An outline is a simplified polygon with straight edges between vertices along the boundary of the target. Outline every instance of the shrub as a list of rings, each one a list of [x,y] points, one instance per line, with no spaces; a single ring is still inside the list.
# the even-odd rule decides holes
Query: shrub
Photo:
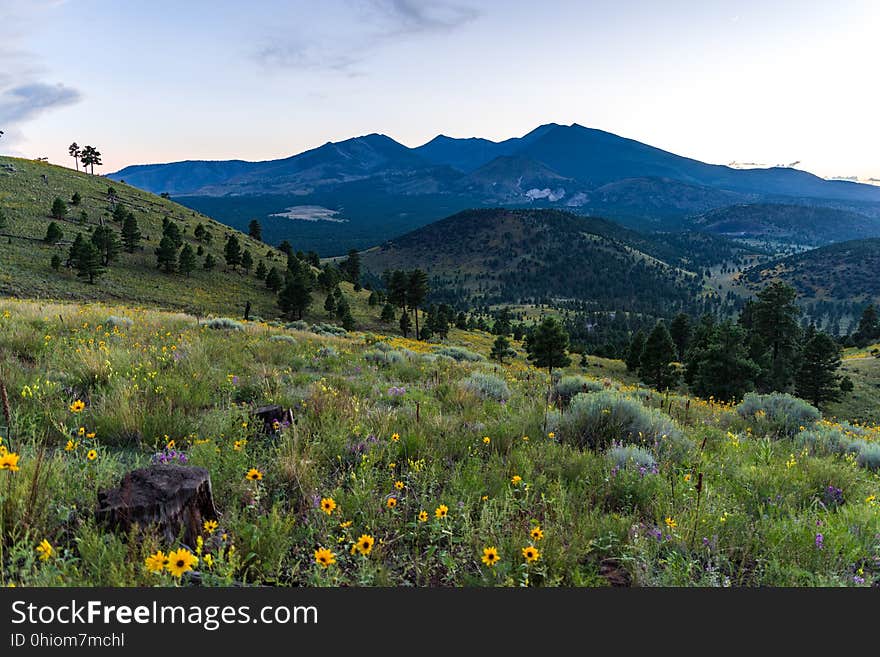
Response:
[[[132,327],[134,323],[130,318],[111,315],[104,321],[104,327],[112,329],[113,327],[128,328]]]
[[[801,432],[798,436],[799,444],[809,449],[812,453],[822,455],[844,455],[851,454],[855,456],[856,463],[860,466],[873,471],[880,471],[880,445],[865,439],[867,431],[844,422],[838,425],[821,424],[809,430]]]
[[[474,372],[461,381],[461,385],[464,389],[469,391],[484,399],[491,399],[497,401],[504,401],[510,397],[510,390],[504,380],[494,375],[480,372]]]
[[[446,346],[436,350],[436,354],[447,357],[459,362],[477,362],[485,360],[483,356],[464,348],[455,346]]]
[[[293,337],[288,335],[272,335],[269,339],[270,341],[287,343],[293,345],[297,344],[297,340]]]
[[[562,376],[556,383],[554,387],[554,396],[565,404],[568,404],[575,395],[582,392],[595,392],[603,390],[604,386],[601,382],[588,379],[580,375]]]
[[[364,358],[369,362],[381,366],[385,366],[403,362],[406,359],[404,354],[395,350],[386,350],[385,349],[372,349],[364,353]],[[389,345],[383,345],[387,347]]]
[[[217,330],[225,330],[240,331],[244,330],[243,325],[238,321],[227,318],[214,318],[206,322],[206,327]]]
[[[338,355],[337,351],[331,346],[323,346],[317,350],[317,356],[320,358],[330,358],[334,357]]]
[[[285,328],[289,330],[309,331],[309,324],[302,320],[299,320],[285,324]]]
[[[347,334],[346,329],[340,326],[326,323],[320,323],[322,324],[311,325],[310,331],[319,335],[332,336],[343,336]]]
[[[639,445],[654,449],[665,455],[678,458],[692,446],[671,418],[661,411],[643,406],[639,401],[613,391],[602,391],[591,393],[580,393],[574,396],[567,412],[558,417],[557,432],[562,440],[578,446],[594,449],[605,449],[616,442]]]
[[[656,467],[656,461],[652,453],[641,447],[633,445],[613,445],[606,453],[607,458],[613,465],[619,469],[624,469],[627,467],[643,468],[647,470],[651,470]]]
[[[791,395],[782,393],[774,393],[763,395],[755,393],[748,393],[736,409],[739,416],[752,423],[753,429],[779,437],[791,437],[799,432],[801,428],[813,425],[821,418],[821,413],[814,407],[807,402]]]

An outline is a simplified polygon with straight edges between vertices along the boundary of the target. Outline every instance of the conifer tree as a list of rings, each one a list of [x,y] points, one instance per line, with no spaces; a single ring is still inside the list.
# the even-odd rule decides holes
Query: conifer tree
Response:
[[[57,242],[63,238],[63,232],[56,222],[52,221],[48,226],[44,239],[44,242],[51,244]]]
[[[266,276],[268,272],[266,266],[261,259],[257,264],[257,266],[255,271],[255,275],[258,280],[265,281]]]
[[[237,266],[241,263],[241,249],[240,244],[235,234],[230,234],[226,242],[224,249],[224,256],[227,267],[232,267],[233,271],[236,271]]]
[[[404,338],[408,337],[409,332],[412,327],[412,323],[410,319],[409,314],[404,310],[401,314],[399,322],[399,327],[402,334]]]
[[[241,259],[241,265],[246,274],[248,274],[253,266],[253,258],[251,255],[250,251],[246,249],[242,254]]]
[[[554,317],[546,317],[526,338],[525,346],[528,354],[528,359],[537,367],[546,367],[551,378],[553,367],[564,367],[570,364],[571,360],[567,354],[569,343],[569,336],[559,321]]]
[[[50,216],[55,219],[62,220],[66,215],[68,210],[66,202],[60,197],[55,197],[50,210]]]
[[[121,243],[118,236],[113,229],[108,226],[96,226],[92,234],[91,240],[98,250],[101,255],[102,261],[102,265],[107,266],[118,257],[121,250]]]
[[[142,235],[140,231],[136,217],[132,212],[126,212],[122,227],[121,235],[124,248],[127,253],[134,253],[139,247],[142,240]]]
[[[262,241],[262,228],[260,222],[256,219],[252,219],[249,223],[248,229],[250,237],[258,241]]]
[[[196,256],[194,251],[190,244],[185,244],[179,253],[178,264],[178,271],[188,277],[196,267]]]
[[[177,247],[172,237],[165,233],[161,239],[159,244],[154,251],[157,258],[157,267],[166,273],[170,274],[176,272],[178,258]]]
[[[678,376],[672,363],[677,357],[676,348],[668,329],[664,321],[659,320],[647,338],[640,358],[639,375],[643,380],[661,390],[669,388],[676,384]]]
[[[628,372],[634,372],[638,371],[640,365],[642,352],[643,352],[645,343],[645,336],[643,330],[639,330],[632,336],[625,361]]]
[[[817,331],[812,333],[804,345],[800,366],[795,379],[796,392],[798,396],[811,402],[814,406],[819,407],[829,401],[836,401],[840,400],[841,384],[841,378],[837,372],[841,365],[841,349],[833,339],[825,332]]]
[[[267,273],[265,280],[265,284],[268,289],[275,293],[279,292],[283,286],[284,282],[278,270],[275,266],[272,266]]]
[[[498,361],[502,364],[504,363],[504,359],[513,356],[515,352],[511,349],[509,340],[505,335],[501,334],[496,337],[490,353],[490,358]]]
[[[216,265],[216,260],[212,254],[208,253],[205,257],[203,265],[204,270],[209,271],[213,270]]]

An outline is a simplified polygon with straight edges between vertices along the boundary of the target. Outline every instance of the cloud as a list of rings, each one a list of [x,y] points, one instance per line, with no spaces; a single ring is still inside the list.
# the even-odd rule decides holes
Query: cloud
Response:
[[[0,0],[0,25],[4,25],[4,40],[0,47],[0,129],[5,131],[2,144],[7,149],[23,139],[22,125],[53,109],[73,104],[82,98],[78,90],[60,83],[52,84],[45,81],[46,73],[40,57],[23,46],[23,36],[30,26],[41,20],[50,20],[52,11],[63,4],[65,0],[33,0],[28,3],[16,3]]]
[[[337,25],[323,32],[313,24],[310,35],[290,34],[274,38],[272,42],[255,51],[255,60],[269,69],[285,68],[334,72],[351,77],[363,75],[361,65],[377,50],[388,45],[418,36],[451,32],[478,18],[481,13],[475,8],[443,0],[347,0],[345,4],[352,24],[348,30]]]
[[[49,110],[78,102],[81,98],[81,94],[75,89],[59,84],[52,85],[40,82],[33,82],[6,89],[0,91],[0,125],[15,125],[32,119]]]

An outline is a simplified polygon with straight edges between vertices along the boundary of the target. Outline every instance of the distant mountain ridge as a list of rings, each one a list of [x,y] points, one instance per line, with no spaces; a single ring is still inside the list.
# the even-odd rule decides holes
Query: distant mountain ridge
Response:
[[[620,180],[644,178],[661,178],[740,193],[880,202],[880,188],[853,182],[829,181],[800,170],[778,167],[766,169],[736,169],[723,165],[708,164],[603,131],[574,124],[568,126],[546,123],[522,137],[498,142],[477,138],[458,139],[441,135],[416,148],[409,148],[384,135],[374,133],[324,145],[284,159],[255,162],[236,160],[208,162],[198,161],[129,166],[109,176],[152,191],[184,195],[221,195],[233,193],[263,193],[270,187],[274,192],[301,191],[311,186],[342,183],[366,177],[447,167],[465,176],[496,159],[515,155],[540,163],[559,176],[576,181],[588,190]]]
[[[566,209],[582,215],[603,216],[639,230],[690,230],[693,217],[730,206],[762,203],[820,206],[880,219],[880,187],[826,179],[792,168],[740,169],[700,162],[637,141],[576,124],[564,125],[549,123],[519,137],[497,142],[480,138],[459,139],[442,135],[412,149],[385,135],[375,133],[323,145],[287,158],[259,162],[231,161],[196,161],[130,166],[108,176],[154,193],[168,192],[182,203],[241,229],[255,216],[265,223],[269,240],[287,239],[325,255],[339,254],[348,248],[364,248],[467,208],[499,206]],[[323,222],[280,220],[272,215],[300,205],[320,206],[337,212],[345,221],[332,227]]]

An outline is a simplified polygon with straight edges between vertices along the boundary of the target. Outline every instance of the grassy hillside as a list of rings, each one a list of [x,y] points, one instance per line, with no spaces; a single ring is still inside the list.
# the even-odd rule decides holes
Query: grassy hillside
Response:
[[[0,232],[0,294],[14,297],[79,300],[97,300],[182,310],[191,313],[239,316],[247,301],[251,301],[254,315],[271,318],[279,314],[274,295],[251,273],[225,271],[223,251],[226,235],[236,233],[243,249],[249,249],[254,259],[254,270],[259,261],[284,271],[287,256],[272,247],[169,200],[103,177],[87,175],[66,168],[28,160],[0,157],[0,207],[7,217],[7,227]],[[112,220],[108,192],[112,185],[121,204],[133,212],[145,239],[141,249],[132,255],[124,253],[93,286],[76,277],[74,270],[63,267],[57,272],[50,268],[51,257],[57,253],[65,261],[69,244],[77,233],[88,233],[103,220],[118,232],[122,228]],[[185,242],[197,247],[193,232],[199,223],[204,224],[213,237],[190,277],[162,273],[157,269],[154,251],[160,239],[164,217],[174,221],[180,226]],[[51,220],[50,209],[55,197],[63,198],[70,205],[66,220],[58,222],[64,234],[60,246],[41,241]],[[368,315],[364,293],[355,294],[349,284],[342,284],[356,318],[366,320]],[[307,319],[322,320],[323,297],[315,293],[313,308]],[[209,252],[218,261],[214,271],[205,271],[201,265]],[[72,206],[69,202],[76,191],[82,196],[81,206]],[[89,216],[84,222],[79,219],[83,211]]]
[[[833,208],[778,204],[740,204],[714,210],[694,219],[694,228],[712,233],[734,237],[815,246],[848,240],[876,237],[880,236],[880,219]]]
[[[774,280],[781,280],[795,287],[803,300],[820,300],[844,302],[880,302],[880,239],[875,238],[837,243],[763,264],[746,270],[739,279],[746,288],[754,291]]]
[[[330,337],[254,322],[234,331],[210,329],[190,315],[114,307],[0,300],[0,375],[9,397],[0,474],[0,585],[232,585],[601,586],[615,585],[746,586],[876,585],[880,579],[878,483],[880,429],[823,422],[806,404],[771,397],[737,408],[639,389],[617,379],[619,364],[591,360],[587,377],[563,381],[549,411],[546,374],[525,364],[521,352],[504,366],[484,361],[491,338],[483,334],[453,334],[457,344],[435,345],[365,334]],[[112,532],[95,521],[96,490],[116,485],[123,473],[159,457],[180,462],[183,453],[187,464],[208,469],[219,517],[192,545],[165,540],[148,530],[140,539]],[[197,563],[179,579],[166,569],[150,573],[147,557],[179,548],[197,553]],[[295,423],[263,430],[249,413],[267,402],[293,409]],[[319,548],[330,550],[333,562],[325,568],[315,561]],[[483,560],[493,547],[499,558],[490,566]],[[837,448],[858,439],[857,453]],[[564,374],[585,374],[572,366]]]
[[[452,298],[487,304],[566,300],[584,301],[601,310],[629,310],[661,315],[668,307],[687,307],[700,295],[701,285],[698,276],[676,265],[675,250],[661,240],[654,240],[601,219],[583,217],[555,210],[522,210],[493,209],[464,211],[395,239],[362,255],[364,269],[378,275],[387,268],[422,268],[432,276],[434,288],[443,288]]]

